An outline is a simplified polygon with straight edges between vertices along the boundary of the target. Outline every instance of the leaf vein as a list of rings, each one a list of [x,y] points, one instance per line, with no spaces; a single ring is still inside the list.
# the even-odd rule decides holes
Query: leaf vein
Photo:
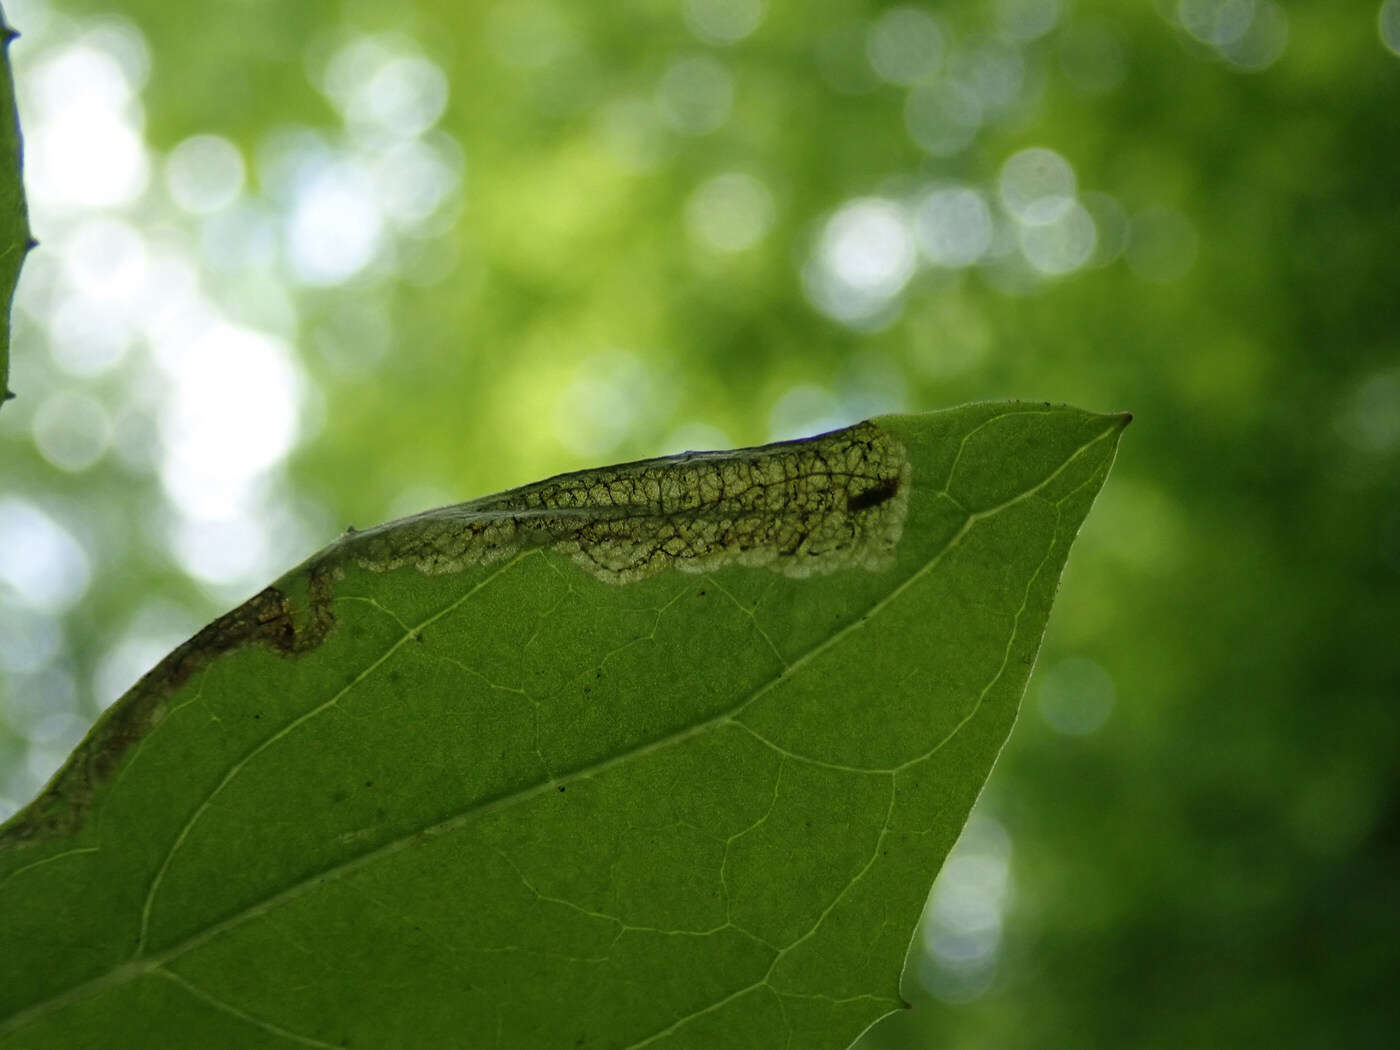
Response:
[[[459,606],[526,555],[522,554],[504,563],[447,606],[404,633],[386,651],[328,699],[305,712],[272,734],[234,763],[182,826],[154,875],[144,900],[134,958],[139,958],[144,954],[154,902],[171,863],[192,830],[225,787],[235,779],[253,759],[293,731],[331,708],[387,660],[390,656],[427,626]]]
[[[302,1035],[251,1014],[244,1010],[222,1000],[176,973],[163,967],[156,967],[151,971],[180,987],[193,997],[214,1009],[233,1017],[249,1025],[298,1045],[339,1050],[342,1045],[326,1042]]]

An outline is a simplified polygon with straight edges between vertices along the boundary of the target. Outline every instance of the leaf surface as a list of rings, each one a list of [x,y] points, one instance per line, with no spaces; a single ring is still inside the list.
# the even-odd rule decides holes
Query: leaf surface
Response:
[[[350,1046],[841,1048],[900,1002],[900,971],[926,894],[1010,730],[1070,544],[1106,475],[1127,417],[1011,402],[876,420],[814,439],[732,453],[694,454],[576,474],[346,536],[186,643],[108,711],[41,796],[0,830],[0,1041],[5,1047]]]

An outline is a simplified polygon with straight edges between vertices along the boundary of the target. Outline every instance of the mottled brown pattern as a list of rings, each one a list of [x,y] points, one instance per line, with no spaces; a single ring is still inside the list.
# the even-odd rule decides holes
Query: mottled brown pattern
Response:
[[[625,583],[670,567],[704,572],[729,563],[768,567],[794,577],[856,566],[877,569],[888,562],[901,531],[907,506],[909,463],[903,447],[874,424],[864,423],[820,437],[728,452],[690,453],[564,475],[491,497],[429,512],[342,539],[348,557],[365,567],[381,572],[409,564],[428,574],[449,573],[532,548],[549,547],[571,556],[576,563],[608,582]]]
[[[109,708],[21,819],[7,826],[0,838],[0,850],[30,840],[74,833],[83,824],[95,790],[114,776],[126,754],[162,720],[170,696],[219,655],[251,644],[262,645],[290,656],[318,647],[335,624],[330,604],[330,588],[336,570],[323,563],[308,571],[308,603],[300,607],[279,587],[268,587],[234,610],[217,619],[174,650]]]

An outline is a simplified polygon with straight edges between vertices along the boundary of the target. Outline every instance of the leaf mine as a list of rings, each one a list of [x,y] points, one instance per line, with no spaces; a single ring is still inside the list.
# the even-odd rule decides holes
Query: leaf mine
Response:
[[[335,556],[349,556],[362,567],[383,572],[409,564],[429,575],[451,573],[540,547],[555,549],[607,583],[630,583],[671,567],[703,573],[730,564],[770,568],[793,578],[858,566],[877,571],[889,564],[903,528],[911,470],[903,445],[875,424],[868,422],[812,438],[726,452],[696,452],[567,474],[493,496],[432,511],[344,537]]]

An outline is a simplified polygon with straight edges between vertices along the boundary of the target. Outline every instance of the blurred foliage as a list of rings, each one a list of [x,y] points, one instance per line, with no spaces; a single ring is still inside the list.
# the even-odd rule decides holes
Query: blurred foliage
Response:
[[[1396,967],[1400,660],[1400,348],[1393,257],[1400,233],[1400,19],[1395,2],[960,2],[899,8],[853,1],[633,0],[594,7],[550,2],[65,3],[5,5],[25,37],[12,48],[27,136],[40,136],[41,57],[82,34],[125,55],[153,168],[143,189],[106,208],[157,242],[194,251],[205,290],[231,319],[284,337],[304,378],[296,446],[266,470],[266,557],[245,575],[195,578],[174,537],[202,527],[171,496],[167,387],[141,338],[112,369],[74,378],[51,318],[77,211],[44,213],[32,180],[37,251],[21,284],[11,385],[20,395],[0,416],[10,537],[37,507],[86,552],[81,602],[25,600],[17,558],[0,555],[0,631],[28,640],[0,663],[0,795],[33,790],[134,657],[159,650],[353,522],[360,524],[562,470],[704,443],[748,443],[879,412],[1017,395],[1134,412],[1138,421],[1072,562],[1022,719],[970,826],[966,871],[996,874],[998,895],[938,894],[906,983],[917,1007],[870,1032],[868,1047],[1389,1046],[1400,1021],[1386,975]],[[173,206],[161,160],[192,135],[220,134],[239,148],[249,168],[245,233],[286,220],[278,167],[299,143],[346,144],[358,67],[335,59],[369,37],[434,62],[451,86],[440,122],[423,139],[461,168],[460,185],[430,218],[380,242],[374,261],[332,280],[295,278],[276,239],[267,257],[214,250],[230,232]],[[1086,258],[1037,252],[1039,232],[1007,216],[1007,161],[1030,147],[1068,161],[1097,240]],[[898,223],[946,181],[980,191],[998,231],[971,266],[914,265]],[[104,408],[113,438],[106,454],[57,469],[45,404],[73,392]],[[869,292],[853,312],[820,308],[824,264]],[[254,433],[268,410],[259,393],[236,391]],[[349,77],[352,104],[326,88],[330,67]],[[706,225],[737,211],[753,220],[725,233]]]

